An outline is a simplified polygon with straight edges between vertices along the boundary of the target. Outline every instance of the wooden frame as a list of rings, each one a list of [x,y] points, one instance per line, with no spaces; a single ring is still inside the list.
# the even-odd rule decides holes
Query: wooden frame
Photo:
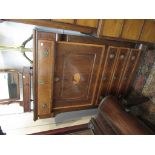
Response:
[[[30,112],[31,111],[30,104],[29,104],[31,101],[31,72],[29,67],[24,67],[23,70],[23,102],[24,112]]]
[[[18,75],[17,79],[18,77],[17,82],[18,83],[17,90],[17,98],[15,98],[9,99],[11,98],[7,99],[2,99],[0,100],[0,104],[4,104],[8,103],[6,104],[11,103],[15,101],[18,101],[20,98],[20,89],[19,76],[20,72],[18,70],[10,69],[0,69],[0,74],[1,72],[12,73],[12,72],[18,74]]]

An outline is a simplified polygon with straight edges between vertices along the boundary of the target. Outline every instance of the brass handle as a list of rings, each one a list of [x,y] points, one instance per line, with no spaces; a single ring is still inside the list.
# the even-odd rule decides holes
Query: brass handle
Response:
[[[40,84],[44,84],[46,83],[42,80],[38,80],[38,83]]]
[[[115,54],[110,54],[109,58],[110,56],[110,59],[113,59],[115,56]]]
[[[47,104],[45,103],[43,103],[42,106],[43,109],[46,109],[47,108]]]
[[[135,60],[136,56],[132,56],[131,59],[131,60]]]

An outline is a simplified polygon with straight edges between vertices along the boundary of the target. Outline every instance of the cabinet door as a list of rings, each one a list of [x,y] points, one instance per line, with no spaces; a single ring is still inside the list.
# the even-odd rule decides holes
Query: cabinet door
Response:
[[[94,96],[96,92],[96,88],[98,84],[99,74],[101,69],[101,65],[104,51],[104,46],[98,45],[86,44],[78,43],[74,43],[58,42],[56,46],[56,60],[55,69],[54,96],[54,100],[53,104],[54,104],[53,110],[61,110],[63,109],[67,111],[70,109],[76,109],[84,107],[89,107],[93,105],[94,101]]]

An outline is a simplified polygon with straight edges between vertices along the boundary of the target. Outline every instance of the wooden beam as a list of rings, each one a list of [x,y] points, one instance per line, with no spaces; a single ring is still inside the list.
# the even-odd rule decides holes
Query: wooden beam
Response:
[[[73,24],[64,23],[53,21],[49,21],[38,19],[8,19],[3,21],[8,21],[20,23],[30,24],[35,25],[54,28],[60,29],[64,29],[68,30],[77,31],[88,34],[94,33],[92,32],[96,31],[96,28],[87,27],[85,26],[81,26]]]

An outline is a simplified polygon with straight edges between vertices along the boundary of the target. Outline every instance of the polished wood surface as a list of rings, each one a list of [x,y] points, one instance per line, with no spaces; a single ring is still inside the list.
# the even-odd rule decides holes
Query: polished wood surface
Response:
[[[67,23],[74,24],[74,19],[52,19],[52,21],[60,22]]]
[[[99,77],[99,73],[101,68],[102,59],[104,51],[104,46],[99,45],[76,43],[58,42],[56,46],[56,51],[57,55],[56,56],[55,75],[54,92],[54,107],[57,109],[72,108],[79,106],[87,106],[87,105],[91,106],[93,103],[94,97],[96,90],[97,85],[97,81]]]
[[[97,36],[104,37],[113,37],[117,40],[118,39],[123,39],[131,41],[135,41],[142,42],[142,41],[145,43],[149,42],[151,43],[155,43],[155,21],[151,19],[124,19],[126,20],[120,19],[107,19],[103,20],[104,19],[100,20],[99,21],[97,33]]]
[[[91,44],[105,45],[108,46],[124,47],[131,48],[135,48],[135,47],[137,43],[126,41],[121,40],[117,41],[112,39],[102,37],[98,38],[89,36],[83,36],[67,35],[63,35],[62,39],[63,41],[72,42],[84,43]]]
[[[96,19],[77,19],[76,22],[77,26],[78,25],[84,26],[97,28],[98,24],[98,20]]]
[[[34,120],[37,120],[39,115],[39,118],[45,118],[50,117],[52,116],[51,109],[52,111],[53,91],[53,83],[54,63],[54,57],[55,45],[54,41],[56,41],[56,34],[47,32],[37,31],[35,29],[34,34],[34,48],[33,52],[34,56],[33,65],[33,84],[34,90],[33,88],[34,107]]]
[[[96,119],[102,116],[104,119],[113,130],[116,134],[131,135],[138,135],[153,134],[153,131],[149,128],[143,123],[135,117],[130,114],[126,112],[125,111],[121,106],[119,102],[116,98],[112,96],[107,96],[109,97],[104,98],[100,104],[99,109],[98,107],[99,114]]]
[[[30,112],[31,110],[30,104],[31,96],[31,72],[29,67],[24,67],[23,70],[23,102],[24,112]]]
[[[155,43],[155,21],[150,19],[151,20],[145,20],[145,23],[141,34],[140,39],[142,41],[151,42]]]
[[[44,118],[54,116],[59,113],[62,112],[92,108],[97,107],[103,97],[109,94],[116,95],[125,95],[130,87],[130,85],[138,64],[141,51],[137,49],[133,49],[134,44],[127,44],[119,43],[112,41],[108,41],[100,39],[88,39],[92,37],[84,37],[55,34],[54,33],[37,31],[36,36],[34,58],[35,56],[34,66],[34,86],[35,90],[34,94],[35,106],[35,112],[40,118]],[[56,36],[60,36],[58,40]],[[117,45],[112,47],[112,44]],[[125,79],[127,75],[128,79]]]
[[[110,82],[110,80],[112,76],[113,71],[115,66],[116,58],[118,55],[118,51],[116,47],[109,47],[108,50],[107,55],[106,57],[104,66],[102,76],[102,83],[101,83],[99,91],[101,92],[99,93],[103,95],[101,96],[106,96],[107,94],[108,89]]]
[[[102,29],[100,35],[112,37],[119,37],[121,33],[124,21],[123,19],[105,19],[107,20],[103,20],[103,24],[101,28]]]
[[[130,84],[133,78],[136,71],[136,68],[138,64],[141,52],[140,50],[136,49],[127,48],[121,47],[109,46],[107,50],[106,58],[105,58],[102,70],[101,81],[100,85],[98,88],[99,90],[97,96],[97,100],[96,104],[100,104],[99,103],[102,99],[104,97],[110,94],[110,95],[119,96],[125,96],[130,88]]]
[[[141,50],[131,49],[130,52],[125,68],[122,76],[120,81],[119,82],[119,86],[117,90],[117,94],[125,94],[127,93],[127,89],[129,89],[129,86],[134,76],[136,69],[137,66],[140,58]]]
[[[118,53],[115,64],[114,68],[112,72],[112,77],[111,75],[110,83],[108,89],[108,94],[115,95],[116,95],[117,90],[119,85],[119,81],[121,80],[122,75],[124,71],[124,70],[127,60],[129,53],[129,48],[118,48]]]
[[[152,19],[4,19],[1,21],[10,21],[28,24],[36,25],[40,26],[56,28],[61,29],[77,31],[88,34],[92,34],[97,36],[100,37],[108,37],[111,39],[119,40],[121,39],[125,41],[125,40],[143,43],[155,43],[155,21]]]
[[[51,113],[52,100],[53,96],[53,76],[55,75],[51,74],[54,72],[54,53],[55,49],[54,44],[55,46],[54,42],[50,41],[40,40],[38,40],[38,115],[46,115]]]
[[[121,37],[127,39],[135,40],[139,40],[139,37],[141,33],[143,27],[144,21],[143,19],[127,19],[129,20],[125,20],[123,28]]]

